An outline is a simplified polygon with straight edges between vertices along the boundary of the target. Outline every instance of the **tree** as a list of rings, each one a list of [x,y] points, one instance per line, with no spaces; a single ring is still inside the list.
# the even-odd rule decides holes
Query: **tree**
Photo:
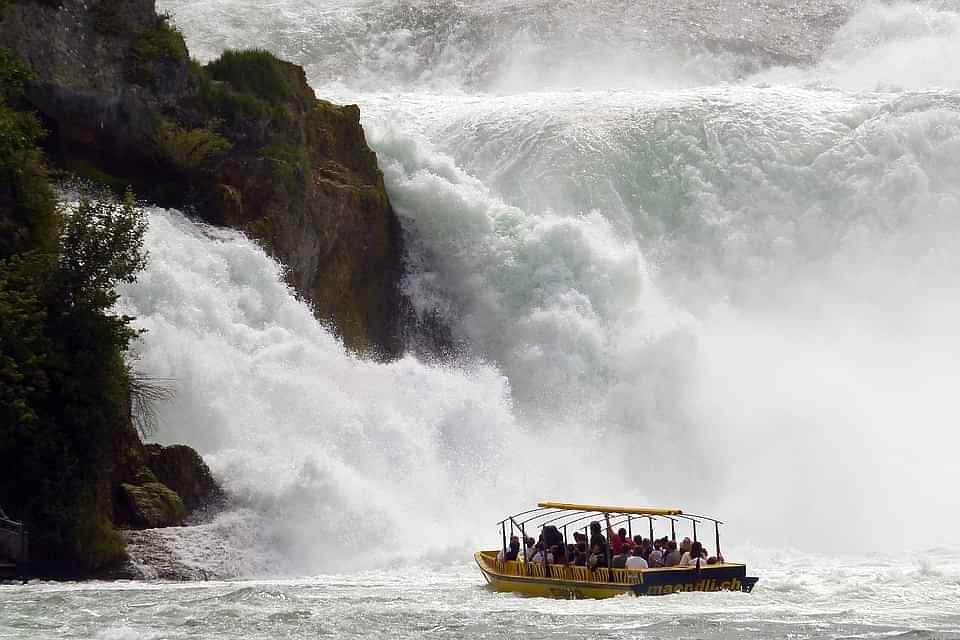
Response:
[[[83,196],[73,211],[66,211],[60,243],[60,252],[55,293],[70,307],[82,306],[94,311],[104,311],[113,306],[118,296],[115,289],[118,284],[134,282],[137,273],[146,266],[148,256],[143,246],[147,224],[143,211],[136,206],[132,194],[129,190],[122,201],[117,201],[110,196],[101,194],[92,199]]]

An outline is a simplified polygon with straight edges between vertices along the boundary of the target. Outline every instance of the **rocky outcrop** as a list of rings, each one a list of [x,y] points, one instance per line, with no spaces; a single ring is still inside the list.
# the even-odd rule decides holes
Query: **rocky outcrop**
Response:
[[[181,525],[186,517],[186,509],[179,495],[162,483],[154,481],[147,481],[140,484],[135,484],[122,483],[119,489],[125,508],[131,515],[131,523],[140,528],[156,528]]]
[[[186,445],[163,446],[158,444],[144,445],[135,429],[130,425],[116,436],[114,443],[114,465],[111,479],[113,510],[112,523],[122,527],[140,529],[181,525],[190,515],[223,504],[223,492],[198,453]]]
[[[193,448],[183,445],[174,445],[165,447],[157,444],[148,444],[146,448],[146,463],[159,482],[173,490],[182,500],[186,510],[191,512],[221,503],[223,499],[223,492],[214,479],[208,467],[199,454]]]
[[[316,99],[301,69],[261,51],[230,53],[204,67],[191,61],[180,34],[155,9],[155,0],[0,0],[0,47],[12,49],[29,64],[36,76],[26,94],[51,132],[46,144],[53,161],[74,172],[121,188],[131,183],[139,194],[165,205],[187,208],[208,222],[240,228],[253,237],[286,266],[291,287],[312,304],[317,316],[342,336],[347,346],[358,352],[389,357],[400,353],[399,321],[402,242],[398,220],[391,208],[374,154],[367,146],[356,106],[338,106]]]

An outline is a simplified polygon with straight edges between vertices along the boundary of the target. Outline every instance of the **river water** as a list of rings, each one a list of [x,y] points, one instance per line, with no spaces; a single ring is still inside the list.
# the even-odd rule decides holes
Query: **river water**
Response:
[[[315,636],[582,637],[960,637],[960,552],[955,489],[960,483],[956,362],[960,360],[960,127],[960,8],[952,1],[675,2],[461,0],[161,0],[203,61],[227,47],[263,47],[303,65],[319,96],[358,105],[408,242],[406,292],[419,313],[441,317],[461,349],[445,362],[406,358],[386,364],[356,359],[284,287],[281,267],[239,234],[195,224],[175,211],[150,210],[150,267],[122,294],[121,307],[149,331],[137,347],[137,369],[174,382],[176,397],[161,406],[157,440],[198,447],[231,497],[230,509],[197,526],[153,532],[167,562],[220,581],[186,584],[158,582],[0,587],[0,637],[311,637]],[[472,551],[500,543],[494,521],[543,499],[677,506],[723,517],[727,559],[744,561],[761,580],[754,594],[687,594],[648,600],[552,602],[489,593],[470,560]],[[149,579],[157,556],[134,547],[134,561]]]
[[[375,570],[298,579],[186,583],[135,583],[37,584],[26,587],[0,587],[0,637],[138,639],[183,638],[297,639],[302,638],[592,638],[711,639],[772,638],[792,640],[811,638],[907,638],[945,640],[960,639],[960,554],[936,548],[924,553],[846,557],[751,551],[750,555],[763,579],[754,593],[693,593],[651,598],[625,596],[603,601],[560,601],[491,593],[482,586],[478,571],[464,563],[423,563],[400,570]]]

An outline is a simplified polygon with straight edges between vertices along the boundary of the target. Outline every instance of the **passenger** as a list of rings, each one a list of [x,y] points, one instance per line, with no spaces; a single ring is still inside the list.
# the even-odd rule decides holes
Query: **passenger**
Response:
[[[691,539],[689,537],[685,537],[680,544],[679,549],[682,555],[684,553],[689,553],[691,549],[692,543]]]
[[[607,526],[607,535],[610,536],[610,548],[614,555],[620,555],[633,545],[633,540],[627,537],[627,530],[622,528],[618,531],[615,534],[608,524]]]
[[[670,567],[679,565],[682,555],[678,548],[677,543],[672,540],[668,542],[667,552],[663,559],[663,566]]]
[[[679,566],[698,566],[701,561],[705,559],[704,550],[701,543],[698,541],[692,543],[689,551],[683,553],[680,561]]]
[[[555,545],[550,548],[550,552],[554,558],[553,562],[557,564],[567,564],[566,547],[563,545]]]
[[[707,560],[707,564],[723,564],[725,561],[721,553],[718,553],[717,556],[710,556]]]
[[[505,555],[503,548],[498,552],[497,559],[503,561],[512,561],[517,560],[520,550],[520,544],[518,536],[513,536],[510,540],[509,547]]]
[[[605,546],[598,542],[591,546],[591,552],[587,560],[587,566],[591,569],[608,566]]]
[[[633,570],[647,569],[649,566],[643,555],[644,547],[635,544],[632,554],[627,559],[625,568]]]
[[[537,544],[535,548],[536,551],[531,560],[534,563],[544,563],[544,544]],[[549,564],[554,562],[554,558],[553,554],[547,551],[546,556],[546,560]]]
[[[628,553],[626,547],[622,546],[619,554],[613,555],[611,563],[611,567],[615,569],[625,569],[627,564],[628,557]]]
[[[633,536],[634,546],[642,546],[645,541],[640,534]]]
[[[586,544],[587,543],[583,542],[576,545],[575,558],[575,566],[587,566],[587,561]]]
[[[648,554],[647,559],[649,567],[663,567],[663,556],[662,552],[659,547],[659,540],[657,542],[658,546],[654,547],[652,551]]]
[[[625,528],[621,528],[615,533],[613,532],[608,519],[607,522],[607,532],[610,542],[611,550],[614,555],[621,555],[622,551],[625,546],[632,546],[632,542],[630,542],[627,536],[627,531]]]
[[[653,542],[651,551],[647,555],[647,559],[649,567],[659,567],[663,566],[662,539],[655,539]]]
[[[525,540],[526,546],[526,553],[522,552],[518,554],[518,559],[523,560],[531,561],[536,551],[534,538],[527,537]]]
[[[594,546],[599,544],[604,554],[606,553],[607,547],[607,539],[603,536],[600,522],[594,521],[590,523],[590,530],[591,534],[589,543],[591,548],[591,552]]]

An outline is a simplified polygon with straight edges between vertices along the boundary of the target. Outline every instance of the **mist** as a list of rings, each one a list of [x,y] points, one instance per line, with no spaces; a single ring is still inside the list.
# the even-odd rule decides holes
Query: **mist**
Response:
[[[160,4],[173,11],[193,50],[208,58],[227,46],[263,46],[305,64],[319,96],[361,105],[365,127],[410,242],[406,291],[416,309],[443,317],[465,352],[449,362],[368,363],[349,354],[283,286],[279,267],[240,235],[197,228],[174,212],[151,212],[151,266],[140,282],[124,291],[123,305],[147,329],[137,366],[177,381],[177,399],[161,408],[160,441],[185,441],[201,449],[236,507],[211,526],[243,574],[316,572],[342,567],[337,549],[387,531],[391,546],[371,552],[369,562],[448,559],[499,540],[493,522],[542,498],[675,506],[723,518],[731,543],[835,553],[922,548],[952,540],[951,490],[960,480],[956,403],[952,398],[960,346],[960,219],[960,94],[950,67],[960,15],[947,3],[817,3],[801,11],[777,4],[752,24],[735,10],[701,17],[691,5],[653,17],[624,3],[602,2],[591,12],[563,3],[272,3],[172,0]],[[938,527],[921,528],[912,513],[937,513]]]

